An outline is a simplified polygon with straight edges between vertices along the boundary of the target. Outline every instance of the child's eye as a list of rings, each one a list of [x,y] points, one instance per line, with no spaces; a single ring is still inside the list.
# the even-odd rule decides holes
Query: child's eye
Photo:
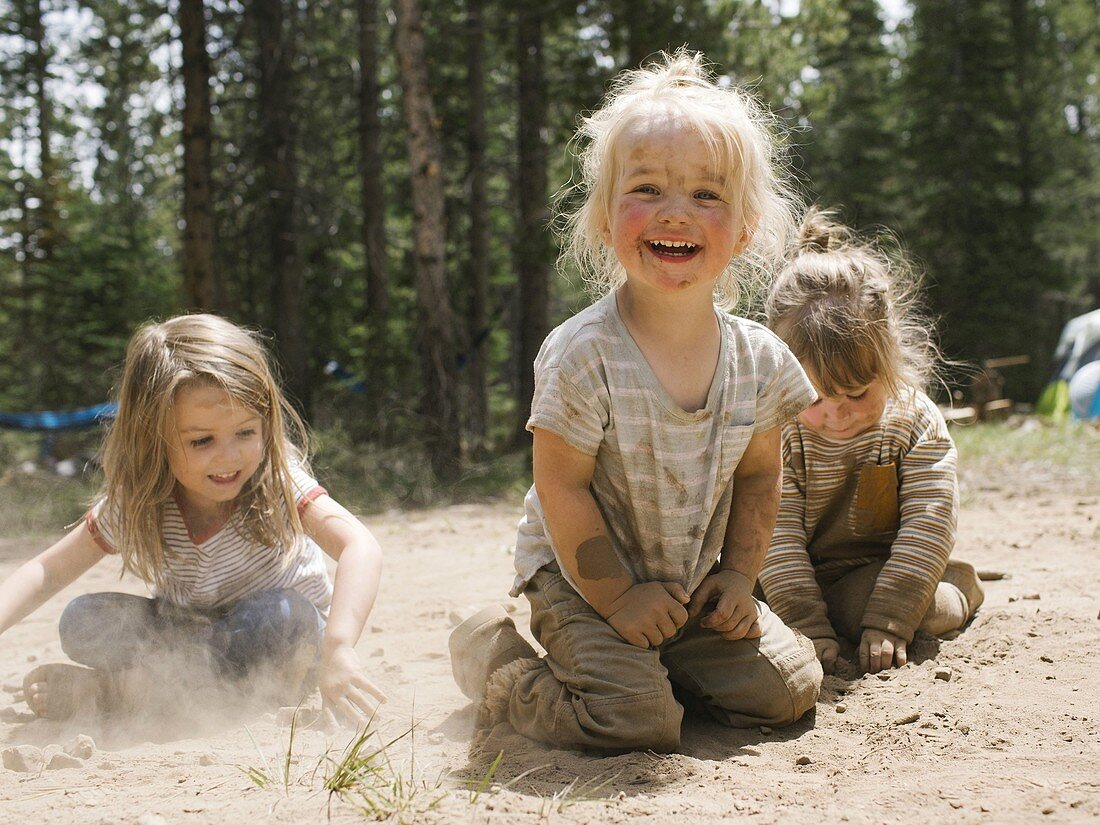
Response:
[[[197,448],[209,445],[213,442],[213,436],[205,436],[200,438],[192,440],[190,443],[192,447]]]
[[[638,185],[634,190],[635,193],[654,195],[659,194],[659,190],[655,186],[648,184]]]
[[[857,394],[847,394],[847,398],[852,401],[858,401],[864,398],[867,394],[868,390],[865,390]]]
[[[253,428],[247,428],[237,432],[238,437],[244,438],[248,438],[256,435],[256,430]]]
[[[721,200],[721,196],[714,192],[705,190],[696,193],[695,196],[696,198],[706,200]]]

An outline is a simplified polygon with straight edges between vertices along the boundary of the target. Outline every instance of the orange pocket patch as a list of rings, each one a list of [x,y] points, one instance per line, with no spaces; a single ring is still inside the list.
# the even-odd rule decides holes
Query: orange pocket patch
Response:
[[[856,535],[865,536],[874,536],[896,532],[900,525],[900,516],[897,469],[893,462],[883,465],[868,465],[860,467],[855,499],[850,512],[851,528]]]

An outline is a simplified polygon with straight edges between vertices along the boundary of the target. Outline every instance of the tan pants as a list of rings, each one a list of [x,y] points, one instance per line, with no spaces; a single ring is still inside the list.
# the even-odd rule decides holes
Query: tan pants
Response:
[[[885,561],[881,559],[846,571],[840,576],[819,576],[818,580],[827,609],[830,622],[837,633],[858,644],[863,630],[862,622],[866,607]],[[944,628],[937,612],[937,601],[943,596],[937,592],[927,610],[918,629],[934,635],[959,628],[955,627]],[[963,566],[953,560],[948,561],[948,572],[962,570]],[[968,619],[973,616],[976,605],[971,604]],[[968,589],[979,586],[975,577],[973,584]],[[945,583],[941,581],[939,588],[945,587]]]
[[[523,735],[560,747],[589,749],[674,751],[679,745],[683,708],[673,694],[674,686],[720,723],[733,727],[780,726],[794,722],[816,703],[823,673],[809,641],[785,626],[763,603],[759,603],[761,638],[730,641],[692,620],[658,649],[641,649],[626,642],[564,579],[554,565],[539,571],[524,591],[532,607],[531,627],[535,637],[548,653],[541,661],[527,660],[508,698],[507,719]]]

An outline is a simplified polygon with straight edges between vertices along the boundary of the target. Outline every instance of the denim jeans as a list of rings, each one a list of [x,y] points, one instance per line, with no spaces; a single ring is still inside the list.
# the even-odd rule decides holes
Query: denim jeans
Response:
[[[74,661],[103,671],[122,671],[164,657],[180,656],[197,662],[207,661],[222,677],[240,678],[264,663],[276,667],[304,645],[313,648],[318,658],[325,621],[314,605],[297,591],[281,589],[257,592],[224,609],[204,611],[181,608],[161,599],[113,592],[86,594],[71,601],[60,618],[59,631],[62,650]]]

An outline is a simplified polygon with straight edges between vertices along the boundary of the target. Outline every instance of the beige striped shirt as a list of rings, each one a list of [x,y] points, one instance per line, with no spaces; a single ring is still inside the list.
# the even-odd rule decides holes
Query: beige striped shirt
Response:
[[[863,627],[880,629],[910,641],[932,599],[954,545],[958,507],[957,453],[943,418],[935,404],[921,391],[904,391],[900,399],[889,399],[880,423],[844,444],[822,438],[795,420],[783,427],[784,477],[782,499],[773,538],[759,578],[769,605],[787,623],[813,638],[836,638],[827,616],[820,583],[834,581],[847,570],[880,559],[886,559],[863,616]]]
[[[174,497],[163,507],[163,537],[166,549],[167,568],[163,585],[155,595],[181,607],[206,610],[228,607],[243,598],[263,590],[292,589],[302,593],[325,615],[331,600],[332,588],[320,546],[304,535],[286,565],[282,553],[255,544],[240,531],[240,514],[235,512],[227,523],[208,536],[192,534]],[[101,500],[85,517],[86,525],[104,552],[115,553],[114,520],[103,514]],[[326,493],[310,475],[295,466],[291,472],[296,503],[300,513],[317,497]]]
[[[681,409],[664,389],[625,327],[611,293],[555,329],[545,341],[535,364],[536,386],[528,429],[542,428],[558,435],[574,448],[596,458],[591,490],[620,559],[636,581],[680,582],[690,593],[706,576],[722,550],[732,500],[734,472],[753,434],[782,424],[814,400],[814,391],[802,368],[783,342],[760,324],[715,309],[721,331],[721,353],[705,406],[694,413]],[[538,570],[556,558],[534,487],[527,494],[517,541],[515,595]]]

